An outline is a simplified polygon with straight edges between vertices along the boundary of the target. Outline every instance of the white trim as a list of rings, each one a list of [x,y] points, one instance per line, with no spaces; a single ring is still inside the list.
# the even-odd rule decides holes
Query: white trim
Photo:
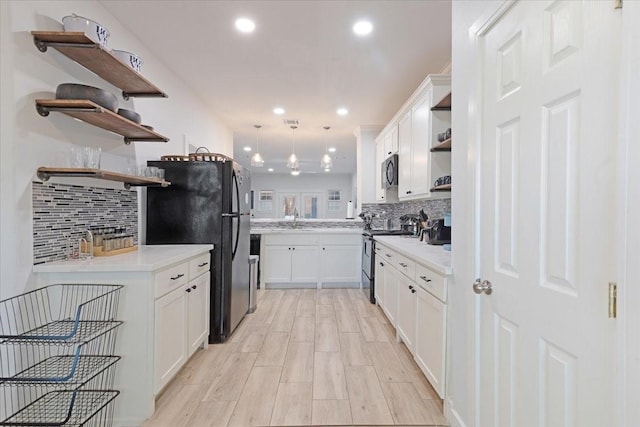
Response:
[[[446,399],[444,403],[444,412],[445,416],[449,422],[451,427],[467,427],[462,418],[454,408],[454,406],[450,399]]]
[[[451,74],[452,67],[452,63],[451,58],[443,67],[439,72],[438,74]]]
[[[618,144],[618,189],[617,212],[618,226],[617,230],[619,262],[617,266],[618,276],[618,312],[616,344],[617,354],[616,364],[618,368],[615,385],[616,419],[615,425],[623,427],[634,427],[640,425],[640,410],[637,405],[640,394],[640,344],[637,327],[640,323],[640,314],[637,309],[640,304],[640,268],[637,262],[640,257],[640,226],[638,219],[640,212],[640,172],[637,166],[640,162],[640,149],[637,142],[640,134],[640,127],[637,122],[637,118],[640,114],[640,101],[637,96],[640,86],[636,77],[640,71],[640,31],[637,26],[640,16],[640,2],[626,2],[622,11],[622,26],[620,81],[620,116]]]

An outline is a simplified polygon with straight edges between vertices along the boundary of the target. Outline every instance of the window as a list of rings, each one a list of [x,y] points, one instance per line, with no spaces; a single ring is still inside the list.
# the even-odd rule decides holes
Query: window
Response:
[[[329,212],[339,212],[341,209],[341,194],[340,190],[329,190],[328,193],[328,203],[327,208]]]
[[[273,212],[273,190],[261,190],[259,193],[258,211],[263,212]]]

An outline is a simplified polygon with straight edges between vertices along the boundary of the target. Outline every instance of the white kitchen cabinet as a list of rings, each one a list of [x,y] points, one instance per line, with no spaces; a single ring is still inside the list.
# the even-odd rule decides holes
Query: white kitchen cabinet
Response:
[[[362,256],[362,248],[361,244],[357,244],[339,245],[335,244],[333,245],[323,245],[321,254],[322,264],[321,278],[323,283],[347,283],[358,282],[361,278],[361,267],[360,262],[354,262]]]
[[[416,286],[413,281],[403,274],[398,274],[398,295],[397,328],[397,332],[400,338],[405,344],[412,354],[414,354],[414,347],[416,335]]]
[[[426,94],[417,100],[411,111],[411,139],[410,180],[410,188],[399,194],[400,199],[408,195],[410,198],[425,197],[429,195],[429,191],[433,183],[430,177],[430,150],[431,144],[430,140],[431,118],[431,102],[432,90],[428,90]]]
[[[352,287],[360,286],[361,276],[362,237],[359,232],[347,233],[335,233],[299,232],[293,231],[289,233],[267,234],[263,236],[264,244],[261,262],[264,267],[264,276],[262,281],[268,287],[289,287],[296,284],[302,287],[308,287],[311,282],[319,287],[325,285],[329,287],[338,285]]]
[[[189,283],[187,310],[188,324],[187,326],[188,334],[187,346],[188,356],[192,355],[208,337],[209,325],[209,301],[210,279],[210,274],[207,273],[200,276]]]
[[[185,291],[189,285],[184,285],[159,298],[155,303],[155,352],[156,356],[155,367],[155,391],[162,389],[174,376],[187,360],[187,337],[184,332],[187,328],[187,296]]]
[[[419,286],[417,287],[416,332],[414,359],[440,397],[444,399],[445,385],[446,333],[446,304]]]
[[[391,324],[395,327],[397,322],[398,300],[398,271],[389,265],[389,267],[385,269],[385,280],[384,301],[383,310],[387,316]]]
[[[398,141],[398,130],[397,126],[394,126],[385,133],[383,138],[384,144],[384,154],[385,158],[398,153],[399,146]]]
[[[398,195],[399,199],[410,197],[412,192],[412,121],[412,116],[411,111],[407,111],[402,117],[399,122],[398,129],[399,149],[398,166],[399,170],[398,185]]]
[[[388,152],[393,149],[393,145],[391,145],[392,148],[388,148],[386,139],[385,139],[384,135],[380,135],[376,140],[376,188],[376,201],[381,202],[387,202],[389,203],[398,202],[398,188],[391,188],[385,189],[382,185],[382,179],[383,175],[382,168],[382,163],[389,157]],[[398,150],[397,145],[397,126],[394,133],[395,135],[395,151],[390,154],[396,154]]]
[[[379,259],[379,255],[375,254],[377,258],[375,268],[374,294],[376,302],[383,309],[385,302],[384,297],[385,293],[386,281],[386,271],[389,267],[387,265],[386,261]]]
[[[91,260],[69,260],[36,265],[33,269],[37,277],[38,287],[56,283],[123,284],[117,317],[125,322],[119,331],[116,354],[123,355],[115,374],[114,388],[122,391],[120,397],[115,401],[113,426],[117,427],[142,425],[154,412],[155,400],[160,390],[183,365],[188,359],[190,352],[200,346],[207,347],[209,331],[209,287],[199,285],[208,279],[211,245],[141,245],[136,252],[109,257],[97,257]],[[194,285],[198,287],[194,290],[187,292]]]
[[[318,246],[303,246],[301,245],[292,247],[291,254],[291,282],[308,283],[318,283],[318,272],[319,268],[318,261]]]

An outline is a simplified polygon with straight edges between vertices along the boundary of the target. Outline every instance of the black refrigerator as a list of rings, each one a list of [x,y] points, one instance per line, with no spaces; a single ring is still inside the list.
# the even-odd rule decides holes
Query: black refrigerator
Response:
[[[211,252],[210,332],[209,343],[222,343],[228,338],[247,312],[249,304],[250,265],[249,260],[250,236],[250,172],[231,159],[220,157],[215,161],[149,161],[148,165],[165,169],[165,179],[172,184],[166,188],[147,188],[147,201],[146,244],[213,244],[215,248]]]

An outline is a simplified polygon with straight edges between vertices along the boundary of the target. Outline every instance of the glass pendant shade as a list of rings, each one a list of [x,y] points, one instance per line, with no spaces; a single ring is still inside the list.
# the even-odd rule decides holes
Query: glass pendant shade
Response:
[[[298,167],[297,166],[294,168],[292,168],[291,173],[291,175],[296,176],[300,175],[300,171]]]
[[[256,150],[255,154],[251,157],[251,166],[254,167],[263,167],[264,163],[264,159],[262,157],[259,152],[259,141],[258,134],[259,130],[262,126],[257,124],[253,126],[256,128]]]
[[[296,175],[299,174],[299,162],[297,157],[295,153],[295,129],[297,129],[297,126],[291,126],[292,132],[292,153],[289,157],[287,161],[287,167],[292,170],[292,175]],[[297,174],[294,174],[294,170],[298,170]]]
[[[320,166],[323,169],[327,172],[331,169],[332,165],[332,159],[328,152],[327,147],[327,138],[328,130],[330,129],[329,125],[324,127],[325,131],[325,153],[321,159]]]

